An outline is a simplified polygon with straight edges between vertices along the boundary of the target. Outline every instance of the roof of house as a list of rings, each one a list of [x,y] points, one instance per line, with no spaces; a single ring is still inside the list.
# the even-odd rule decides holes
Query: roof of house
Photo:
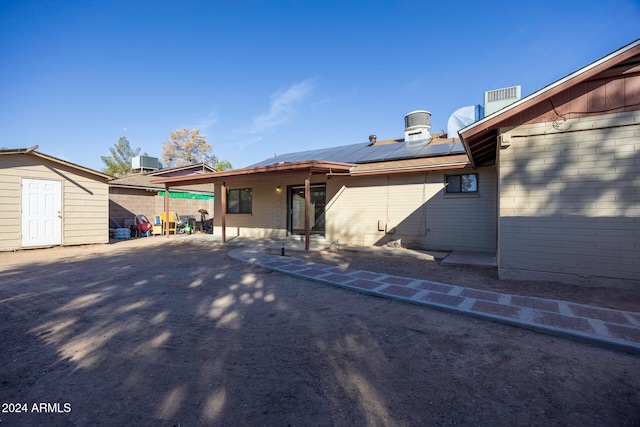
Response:
[[[550,102],[549,108],[555,110],[552,100],[553,97],[570,88],[584,82],[599,79],[603,79],[640,72],[640,39],[631,43],[529,95],[510,105],[467,126],[458,132],[474,167],[491,164],[495,162],[497,146],[497,138],[500,128],[520,125],[540,116],[535,107],[546,101]],[[632,105],[620,105],[608,108],[596,113],[605,113],[623,111],[640,108],[640,102]]]
[[[0,149],[0,155],[28,155],[33,156],[53,162],[74,169],[93,175],[106,181],[111,180],[113,177],[107,174],[82,166],[37,151],[38,145],[29,148],[9,149]]]
[[[469,160],[460,141],[445,137],[444,133],[434,134],[432,139],[428,141],[405,142],[404,139],[393,139],[377,141],[373,143],[361,143],[329,148],[292,153],[277,156],[244,168],[204,174],[162,178],[158,177],[152,179],[152,183],[182,185],[199,183],[226,182],[251,179],[261,179],[265,174],[274,175],[305,175],[309,174],[348,175],[354,176],[424,171],[431,170],[463,168],[469,166]]]
[[[374,142],[360,143],[327,148],[290,153],[279,155],[254,164],[249,167],[265,166],[278,164],[313,160],[355,164],[358,165],[372,163],[380,164],[384,162],[426,158],[463,154],[466,153],[462,144],[459,140],[441,138],[442,134],[437,134],[431,140],[405,141],[401,139],[393,139]],[[448,164],[448,159],[443,161]]]

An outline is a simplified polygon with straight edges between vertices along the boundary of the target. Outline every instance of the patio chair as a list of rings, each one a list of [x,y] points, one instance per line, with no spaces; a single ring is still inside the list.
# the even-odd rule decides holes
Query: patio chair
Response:
[[[176,234],[177,228],[178,218],[176,212],[169,213],[168,229],[167,231],[169,235],[170,233]],[[166,213],[161,213],[157,216],[160,216],[162,231],[163,236],[165,232],[165,223],[167,222],[166,217]]]

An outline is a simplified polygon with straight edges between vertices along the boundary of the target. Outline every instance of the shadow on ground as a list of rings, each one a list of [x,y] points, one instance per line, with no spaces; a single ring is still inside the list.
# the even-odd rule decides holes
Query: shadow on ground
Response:
[[[552,419],[559,423],[618,424],[639,422],[637,407],[640,379],[637,357],[581,345],[511,327],[484,322],[363,295],[275,273],[232,260],[220,244],[171,240],[158,245],[92,253],[92,248],[66,255],[65,251],[37,252],[14,261],[8,254],[0,271],[0,335],[4,346],[0,358],[0,402],[27,403],[28,413],[1,413],[0,420],[8,425],[410,425],[442,423],[481,423],[538,424]],[[33,413],[33,403],[50,403],[51,413]]]

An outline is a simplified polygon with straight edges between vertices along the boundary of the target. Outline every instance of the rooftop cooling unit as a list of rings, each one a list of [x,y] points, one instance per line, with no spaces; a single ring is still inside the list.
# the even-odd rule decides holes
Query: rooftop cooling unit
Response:
[[[506,88],[498,89],[484,92],[484,110],[485,116],[488,116],[499,110],[500,110],[517,101],[521,98],[521,86],[514,86]]]
[[[408,142],[420,140],[427,140],[432,138],[429,132],[431,126],[430,119],[431,113],[424,110],[419,110],[408,113],[405,117],[405,142]]]
[[[157,170],[159,167],[159,162],[158,158],[154,157],[144,156],[137,156],[132,158],[132,170],[139,170],[146,171]]]

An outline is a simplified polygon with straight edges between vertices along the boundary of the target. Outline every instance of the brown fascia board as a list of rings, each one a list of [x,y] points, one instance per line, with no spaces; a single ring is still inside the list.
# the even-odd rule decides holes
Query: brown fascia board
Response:
[[[469,154],[473,164],[474,162],[473,153],[470,149],[469,144],[467,140],[488,131],[499,128],[501,123],[531,107],[536,103],[539,103],[552,97],[572,86],[595,77],[604,72],[626,61],[635,56],[640,54],[640,38],[626,46],[592,63],[545,87],[491,115],[484,118],[460,130],[459,134],[465,148]]]
[[[345,175],[353,177],[357,176],[386,175],[404,173],[409,173],[424,172],[446,170],[462,169],[470,167],[470,162],[458,162],[460,163],[443,164],[428,166],[411,166],[402,168],[388,169],[366,170],[359,172],[353,172]],[[339,176],[344,174],[327,174],[330,176],[334,175]]]
[[[184,176],[152,179],[151,183],[165,184],[184,185],[200,183],[210,183],[216,181],[222,181],[226,178],[246,177],[252,175],[298,171],[296,172],[321,173],[329,173],[333,171],[342,172],[347,172],[356,165],[347,163],[310,160],[311,161],[293,162],[288,162],[272,165],[244,168],[217,172],[193,174]]]
[[[18,149],[14,149],[0,150],[0,155],[13,155],[17,154],[28,155],[32,155],[56,163],[91,174],[99,177],[108,181],[109,181],[115,178],[110,175],[70,162],[36,151],[35,152],[34,146],[30,148]]]

